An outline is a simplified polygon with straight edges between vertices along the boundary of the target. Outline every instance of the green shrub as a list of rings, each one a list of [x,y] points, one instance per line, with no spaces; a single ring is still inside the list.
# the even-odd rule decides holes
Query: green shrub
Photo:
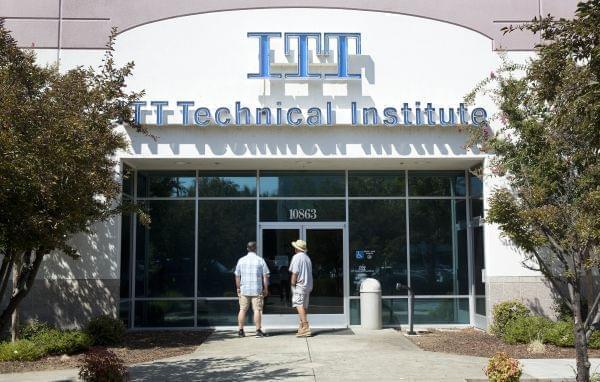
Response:
[[[44,332],[54,329],[51,325],[45,322],[40,321],[35,319],[29,321],[24,325],[20,327],[19,332],[19,339],[30,339],[35,336]]]
[[[494,305],[492,310],[493,322],[490,327],[490,331],[497,336],[503,336],[506,325],[513,320],[520,318],[528,317],[530,313],[529,309],[524,304],[517,300],[510,300]]]
[[[99,347],[97,348],[93,348],[85,354],[85,357],[79,371],[79,375],[81,379],[87,382],[118,382],[127,381],[127,369],[125,366],[123,361],[113,352],[104,348]]]
[[[0,343],[0,361],[34,361],[44,357],[44,349],[34,342],[29,340],[19,340],[15,342],[10,342]]]
[[[600,330],[595,330],[592,334],[588,343],[588,347],[594,349],[600,349]]]
[[[529,316],[525,317],[522,317],[509,321],[504,328],[504,333],[501,338],[508,344],[525,343],[529,343],[534,340],[538,339],[543,342],[547,342],[546,340],[548,332],[554,324],[553,322],[546,318],[538,316]]]
[[[46,354],[54,355],[63,354],[74,354],[82,352],[88,349],[91,345],[92,341],[88,334],[80,330],[61,331],[56,329],[52,329],[41,333],[31,338],[31,340],[44,350]]]
[[[498,352],[489,360],[487,366],[484,370],[489,381],[494,382],[518,382],[522,373],[519,361],[510,357],[505,352]]]
[[[573,323],[566,321],[558,321],[552,325],[546,334],[546,340],[547,342],[560,347],[573,347],[574,345]]]
[[[91,338],[94,345],[108,346],[120,343],[125,333],[126,329],[122,321],[109,316],[103,315],[104,316],[99,316],[91,320],[86,327],[86,332]]]

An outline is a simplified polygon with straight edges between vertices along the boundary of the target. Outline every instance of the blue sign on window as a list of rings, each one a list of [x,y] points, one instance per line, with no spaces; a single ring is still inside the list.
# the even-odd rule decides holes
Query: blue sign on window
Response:
[[[355,258],[358,260],[363,260],[365,257],[365,252],[362,250],[359,250],[355,251]]]

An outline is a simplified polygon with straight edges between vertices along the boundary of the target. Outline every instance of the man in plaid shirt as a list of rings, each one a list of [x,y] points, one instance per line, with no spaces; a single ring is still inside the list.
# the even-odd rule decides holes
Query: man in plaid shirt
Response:
[[[234,272],[235,276],[237,292],[239,299],[240,310],[238,316],[239,331],[238,332],[239,337],[245,337],[244,326],[246,318],[246,313],[251,303],[254,316],[254,320],[256,327],[256,337],[263,337],[265,336],[261,329],[261,319],[264,302],[264,298],[268,295],[269,271],[266,262],[256,254],[256,242],[249,242],[247,245],[248,254],[239,259]]]

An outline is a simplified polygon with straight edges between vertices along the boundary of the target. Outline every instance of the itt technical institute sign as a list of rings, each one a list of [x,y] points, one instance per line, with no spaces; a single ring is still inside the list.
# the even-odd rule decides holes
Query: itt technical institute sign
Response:
[[[300,32],[289,33],[273,32],[249,32],[246,37],[258,40],[258,73],[247,73],[246,78],[250,80],[277,81],[308,81],[312,80],[333,81],[344,81],[361,80],[361,73],[350,73],[350,57],[361,55],[361,33],[334,33]],[[332,102],[325,102],[324,107],[317,105],[303,109],[294,106],[286,108],[282,106],[282,102],[276,102],[277,107],[261,106],[253,110],[238,101],[231,102],[233,106],[224,106],[211,109],[200,105],[191,100],[180,100],[175,102],[181,117],[178,121],[169,121],[165,112],[169,107],[169,101],[159,100],[152,100],[148,111],[148,101],[133,102],[136,121],[143,124],[150,123],[143,117],[144,111],[155,114],[155,125],[169,124],[200,127],[212,125],[223,126],[257,125],[276,126],[324,126],[340,124],[335,121]],[[350,111],[350,119],[344,124],[360,125],[411,126],[432,126],[481,125],[487,118],[487,110],[476,106],[470,113],[465,103],[458,103],[457,107],[436,107],[433,103],[417,101],[401,103],[401,107],[385,106],[379,110],[375,107],[358,108],[357,102],[353,101],[346,105],[336,105],[337,108]],[[272,42],[276,39],[283,39],[284,53],[292,63],[292,72],[281,72],[272,69],[276,63],[271,63]],[[316,71],[310,61],[309,41],[315,43],[317,56],[329,60],[335,57],[337,61],[331,67],[336,68],[324,73]],[[294,53],[291,48],[292,40],[295,44],[298,50]],[[336,55],[330,48],[335,41]],[[288,62],[280,65],[290,65]]]

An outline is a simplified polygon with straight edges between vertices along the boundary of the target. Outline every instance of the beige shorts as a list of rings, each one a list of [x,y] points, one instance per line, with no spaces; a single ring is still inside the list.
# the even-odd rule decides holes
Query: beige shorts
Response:
[[[293,287],[292,290],[292,307],[297,307],[302,306],[307,309],[309,302],[309,295],[308,293],[304,293],[298,292]]]
[[[259,311],[262,312],[264,304],[264,300],[263,295],[253,296],[249,296],[239,295],[239,300],[240,310],[247,311],[251,303],[252,306],[252,310],[255,312]]]

